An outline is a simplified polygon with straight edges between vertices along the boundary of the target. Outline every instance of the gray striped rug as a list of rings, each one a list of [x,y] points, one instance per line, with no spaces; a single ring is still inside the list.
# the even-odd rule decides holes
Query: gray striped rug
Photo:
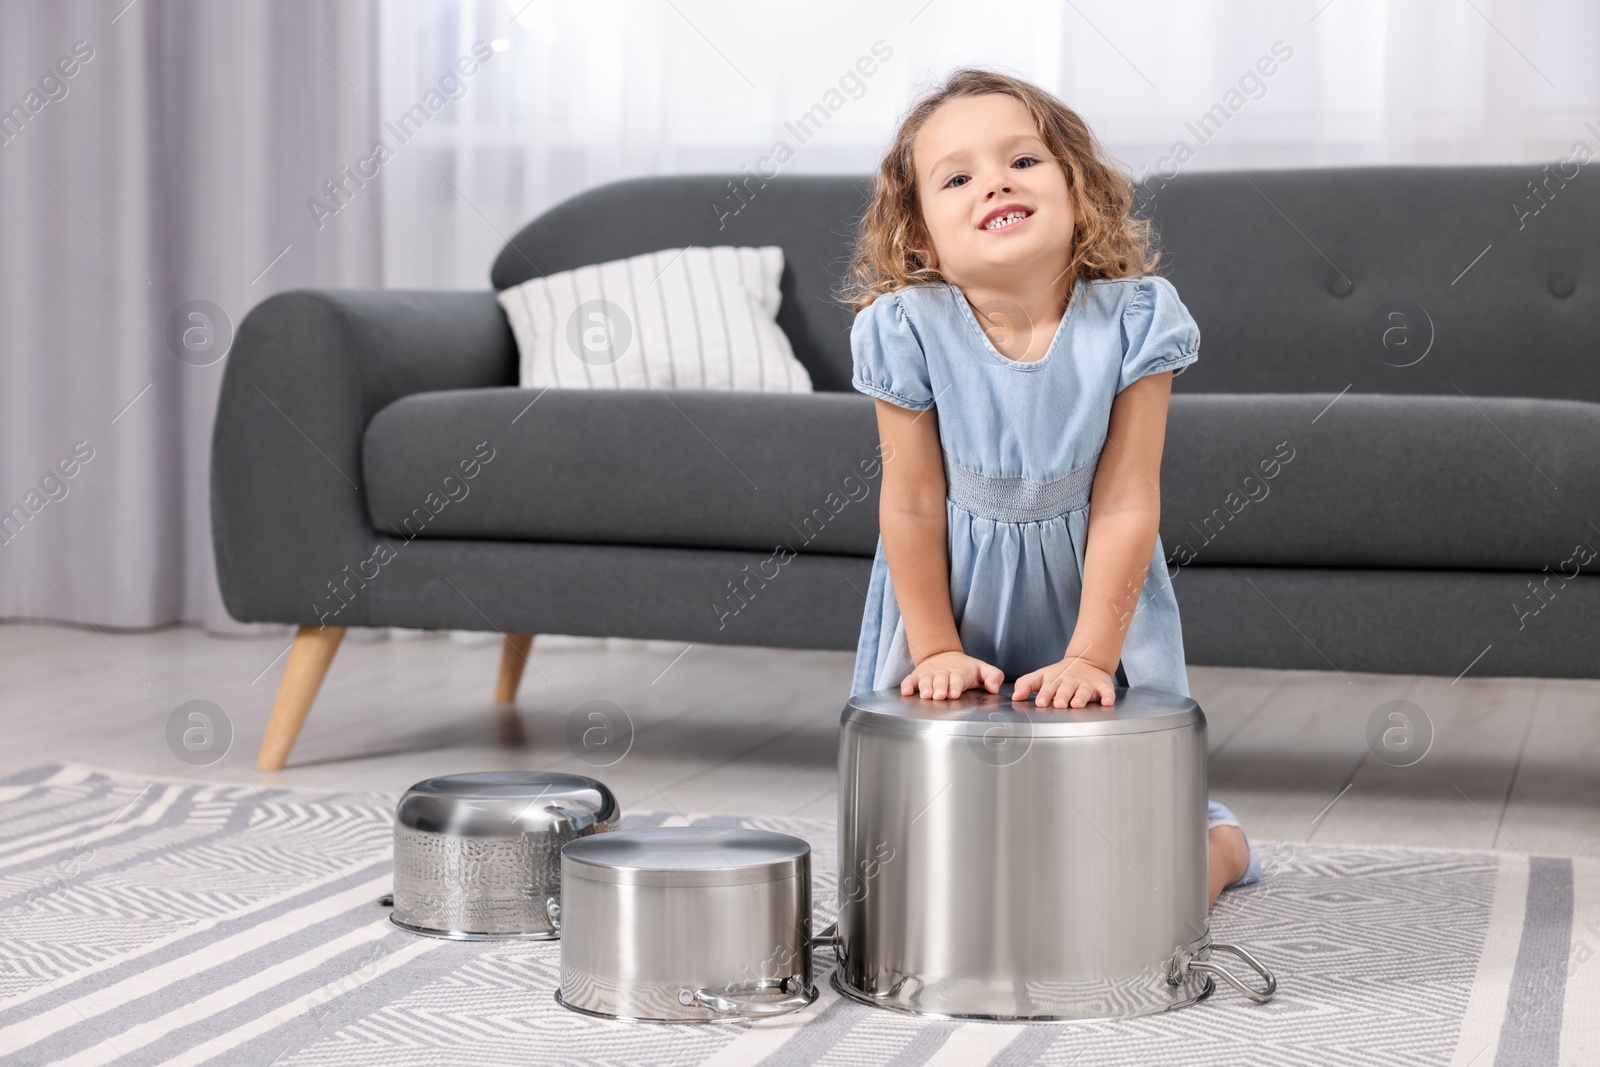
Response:
[[[390,796],[128,778],[67,764],[0,779],[0,1054],[9,1063],[234,1063],[291,1065],[684,1064],[949,1064],[1345,1064],[1600,1064],[1600,861],[1488,852],[1261,844],[1268,872],[1257,885],[1227,893],[1212,915],[1216,938],[1249,944],[1279,971],[1280,993],[1262,1007],[1224,989],[1196,1007],[1131,1021],[1034,1025],[922,1021],[842,1000],[825,981],[831,956],[819,954],[819,1001],[801,1013],[755,1023],[678,1026],[608,1022],[566,1011],[553,1001],[560,947],[554,943],[458,943],[412,936],[392,926],[376,898],[390,890]],[[694,823],[750,825],[799,835],[813,843],[819,928],[832,918],[834,831],[827,821],[690,816]],[[684,818],[630,813],[626,827],[682,823]]]

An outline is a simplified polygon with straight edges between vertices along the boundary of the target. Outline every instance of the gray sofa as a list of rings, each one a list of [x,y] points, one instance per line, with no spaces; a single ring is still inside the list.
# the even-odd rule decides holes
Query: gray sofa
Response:
[[[785,177],[746,190],[746,206],[724,220],[728,177],[644,178],[593,188],[520,230],[492,265],[494,289],[577,266],[684,244],[781,244],[786,254],[779,322],[815,382],[815,395],[550,391],[537,399],[516,387],[516,346],[493,292],[291,291],[264,300],[241,323],[223,383],[212,455],[212,524],[223,599],[235,619],[301,624],[260,765],[280,766],[346,625],[497,630],[509,636],[500,695],[515,694],[519,634],[567,633],[838,650],[854,648],[877,530],[873,402],[849,389],[851,313],[830,295],[843,273],[869,181],[859,177]],[[1175,378],[1162,483],[1161,537],[1171,562],[1191,664],[1457,674],[1600,677],[1600,184],[1531,167],[1386,168],[1196,173],[1145,182],[1140,198],[1161,231],[1163,266],[1202,329],[1201,360]]]

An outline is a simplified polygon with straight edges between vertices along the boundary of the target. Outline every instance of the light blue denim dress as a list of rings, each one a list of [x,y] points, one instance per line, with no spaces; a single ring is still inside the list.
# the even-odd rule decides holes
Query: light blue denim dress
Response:
[[[965,652],[1000,668],[1008,681],[1061,660],[1074,630],[1081,597],[1091,489],[1116,394],[1144,375],[1179,369],[1197,360],[1200,331],[1170,282],[1160,276],[1078,282],[1046,355],[1030,363],[1002,356],[987,337],[962,292],[952,284],[917,285],[882,295],[855,317],[851,336],[856,390],[918,412],[936,406],[946,479],[952,609]],[[1129,624],[1120,660],[1128,684],[1189,696],[1179,614],[1158,535],[1143,588]],[[855,666],[852,694],[897,687],[913,668],[880,537],[873,565]],[[1212,803],[1209,824],[1238,824],[1224,806]],[[1250,871],[1235,885],[1256,881],[1260,866],[1252,848]]]

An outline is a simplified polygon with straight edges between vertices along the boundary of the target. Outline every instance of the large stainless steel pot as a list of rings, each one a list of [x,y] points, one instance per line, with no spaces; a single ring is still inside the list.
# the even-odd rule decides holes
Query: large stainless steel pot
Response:
[[[818,995],[812,980],[810,845],[797,837],[765,831],[712,827],[662,827],[616,832],[567,844],[562,855],[561,977],[556,999],[565,1006],[587,1014],[644,1021],[699,1022],[790,1012],[809,1005]]]
[[[447,775],[418,782],[405,793],[396,809],[394,836],[395,871],[392,921],[414,932],[460,940],[549,939],[558,936],[547,912],[561,892],[559,865],[562,846],[576,838],[611,830],[622,816],[611,790],[591,777],[551,772],[498,771]]]
[[[897,688],[853,698],[843,712],[840,758],[840,901],[835,988],[875,1006],[944,1017],[1033,1020],[1127,1017],[1188,1005],[1211,992],[1213,975],[1260,999],[1270,996],[1276,983],[1252,956],[1226,945],[1268,980],[1264,991],[1243,984],[1214,962],[1207,918],[1206,719],[1193,699],[1154,690],[1118,687],[1114,706],[1055,711],[1011,701],[1008,683],[997,696],[982,692],[946,702],[901,696]]]

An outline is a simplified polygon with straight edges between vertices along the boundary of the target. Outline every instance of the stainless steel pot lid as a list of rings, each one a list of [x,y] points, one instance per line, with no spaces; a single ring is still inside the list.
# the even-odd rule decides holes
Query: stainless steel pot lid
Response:
[[[1193,699],[1161,690],[1138,687],[1115,687],[1115,704],[1109,708],[1096,703],[1081,709],[1037,708],[1031,696],[1021,701],[1012,701],[1013,683],[1003,682],[999,694],[967,691],[954,700],[936,700],[902,696],[898,687],[850,697],[841,720],[877,729],[937,736],[983,736],[998,727],[1035,738],[1098,736],[1127,733],[1145,733],[1203,725],[1205,716]]]
[[[809,876],[810,845],[800,838],[769,831],[724,827],[660,827],[610,832],[569,842],[562,850],[563,874],[605,883],[662,886],[689,886],[754,884]]]
[[[572,774],[524,771],[496,771],[457,774],[432,778],[416,783],[407,791],[396,811],[397,822],[413,830],[463,837],[485,836],[502,837],[509,832],[534,832],[549,828],[552,810],[593,816],[592,822],[609,823],[617,818],[617,804],[610,790],[595,779]]]

